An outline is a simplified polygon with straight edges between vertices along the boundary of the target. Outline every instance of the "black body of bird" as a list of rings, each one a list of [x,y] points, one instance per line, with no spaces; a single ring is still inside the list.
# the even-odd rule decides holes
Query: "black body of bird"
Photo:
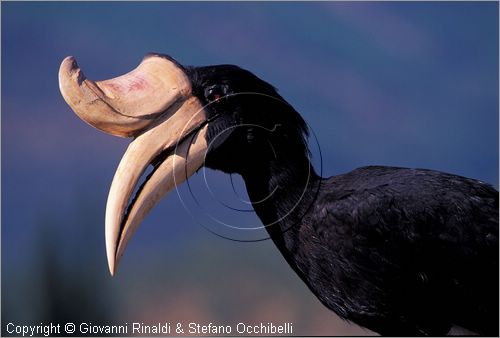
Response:
[[[136,137],[122,160],[139,172],[151,163],[154,168],[124,212],[131,190],[127,184],[129,170],[117,170],[108,201],[106,220],[106,240],[110,270],[114,274],[118,260],[137,225],[165,191],[157,194],[155,184],[164,184],[167,174],[161,174],[173,151],[170,145],[152,160],[153,156],[143,158],[144,164],[135,166],[134,159],[139,157],[134,148],[147,153],[148,147],[173,133],[155,133],[161,127],[188,115],[186,111],[203,111],[204,121],[180,140],[206,151],[206,159],[200,154],[186,157],[200,160],[192,172],[201,165],[228,173],[236,173],[242,176],[254,209],[287,262],[323,304],[345,319],[384,335],[445,335],[455,325],[482,335],[498,336],[499,315],[498,192],[488,184],[476,180],[431,170],[373,166],[356,169],[348,173],[325,179],[317,175],[312,167],[307,144],[308,128],[302,116],[277,93],[274,87],[247,71],[236,66],[184,67],[166,55],[147,56],[130,78],[99,83],[88,82],[72,57],[65,59],[60,70],[60,86],[66,100],[82,119],[102,130],[116,135]],[[126,119],[109,108],[123,103],[111,101],[123,86],[130,86],[128,93],[142,89],[153,67],[155,74],[151,81],[158,88],[163,88],[156,81],[159,68],[172,79],[176,79],[166,94],[151,93],[152,101],[162,103],[160,95],[169,95],[168,119],[144,128],[144,119],[128,119],[121,125],[115,123]],[[102,100],[107,104],[99,106],[114,118],[102,122],[102,115],[88,113]],[[107,96],[96,90],[99,85],[111,94]],[[135,129],[128,128],[131,120],[139,126]],[[156,198],[152,204],[144,203],[149,198]],[[154,115],[147,111],[145,116],[151,120]],[[200,136],[208,146],[200,146]],[[81,109],[87,97],[89,103]]]
[[[498,191],[481,181],[430,170],[374,166],[360,168],[345,174],[326,179],[319,177],[311,166],[305,140],[307,128],[299,114],[269,85],[248,72],[232,65],[190,69],[193,82],[200,92],[200,98],[209,103],[216,90],[221,91],[216,96],[228,97],[210,105],[213,113],[220,115],[210,127],[214,136],[229,127],[238,125],[222,144],[208,152],[206,166],[227,172],[241,174],[256,213],[265,225],[272,239],[290,265],[322,303],[343,318],[384,335],[446,335],[454,324],[483,335],[498,335],[498,265]],[[208,96],[204,88],[213,88]]]

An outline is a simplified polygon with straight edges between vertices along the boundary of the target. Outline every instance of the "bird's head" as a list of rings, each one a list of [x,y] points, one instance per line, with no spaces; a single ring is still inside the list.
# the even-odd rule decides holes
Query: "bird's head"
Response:
[[[188,67],[186,71],[193,87],[192,92],[202,103],[210,121],[207,127],[207,139],[209,143],[204,166],[230,173],[246,174],[246,172],[265,169],[271,161],[279,155],[283,158],[293,157],[288,151],[303,153],[307,152],[305,138],[307,134],[307,127],[301,116],[281,97],[273,86],[246,70],[234,65],[218,65],[203,67]]]
[[[68,57],[62,62],[59,73],[60,90],[65,100],[81,119],[98,129],[116,136],[134,138],[125,153],[116,171],[107,200],[105,224],[106,250],[110,270],[113,275],[129,240],[144,218],[166,193],[172,190],[203,166],[231,173],[247,174],[252,171],[263,171],[279,157],[284,164],[288,158],[303,157],[307,152],[306,138],[308,130],[303,119],[277,92],[273,87],[250,72],[236,66],[224,65],[201,67],[185,67],[166,55],[148,54],[136,69],[120,77],[102,81],[92,81],[86,78],[73,57]],[[150,164],[154,168],[138,188],[139,180]]]

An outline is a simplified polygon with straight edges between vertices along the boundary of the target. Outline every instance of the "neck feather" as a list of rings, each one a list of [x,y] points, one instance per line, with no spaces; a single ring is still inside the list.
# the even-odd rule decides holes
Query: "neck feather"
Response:
[[[320,186],[321,179],[315,172],[313,166],[305,155],[303,158],[293,160],[284,160],[276,159],[258,169],[247,172],[242,175],[246,185],[247,191],[255,211],[265,226],[269,234],[280,250],[285,249],[290,250],[294,243],[295,235],[307,218],[308,211],[314,202]]]

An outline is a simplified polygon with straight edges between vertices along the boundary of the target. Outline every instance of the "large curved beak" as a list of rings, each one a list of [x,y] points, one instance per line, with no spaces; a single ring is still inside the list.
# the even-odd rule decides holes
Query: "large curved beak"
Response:
[[[135,137],[127,149],[118,166],[109,192],[106,209],[105,224],[106,252],[110,271],[114,276],[119,261],[129,240],[144,218],[163,196],[196,172],[203,164],[208,145],[206,140],[207,116],[200,101],[192,95],[191,84],[182,67],[168,57],[159,55],[147,55],[135,70],[114,79],[96,82],[86,79],[73,57],[66,57],[60,66],[59,77],[60,90],[67,103],[81,119],[104,132],[121,137]],[[149,165],[154,167],[140,187],[137,187],[139,180]]]

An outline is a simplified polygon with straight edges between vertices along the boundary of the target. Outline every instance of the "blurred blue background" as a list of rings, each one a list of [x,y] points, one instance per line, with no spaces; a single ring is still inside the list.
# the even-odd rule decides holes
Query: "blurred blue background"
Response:
[[[169,54],[186,65],[236,64],[250,70],[273,85],[302,114],[316,134],[322,151],[324,177],[344,172],[363,165],[376,164],[437,169],[483,180],[498,187],[498,2],[264,3],[60,2],[40,3],[2,2],[1,96],[2,192],[2,333],[8,321],[23,325],[51,321],[92,322],[96,324],[122,324],[126,322],[212,322],[220,324],[293,322],[295,335],[365,334],[369,332],[343,322],[318,302],[287,265],[271,242],[239,243],[217,238],[191,219],[174,192],[165,198],[149,215],[130,244],[116,278],[110,278],[105,260],[104,237],[104,208],[113,173],[130,140],[111,137],[88,126],[75,116],[59,94],[57,75],[59,64],[65,56],[74,54],[88,77],[95,80],[121,75],[137,66],[144,54],[153,51]],[[236,199],[227,176],[211,172],[208,177],[222,200]],[[229,215],[233,224],[259,222],[253,213]],[[191,186],[201,184],[200,177],[192,177]],[[240,181],[237,193],[244,194]]]

